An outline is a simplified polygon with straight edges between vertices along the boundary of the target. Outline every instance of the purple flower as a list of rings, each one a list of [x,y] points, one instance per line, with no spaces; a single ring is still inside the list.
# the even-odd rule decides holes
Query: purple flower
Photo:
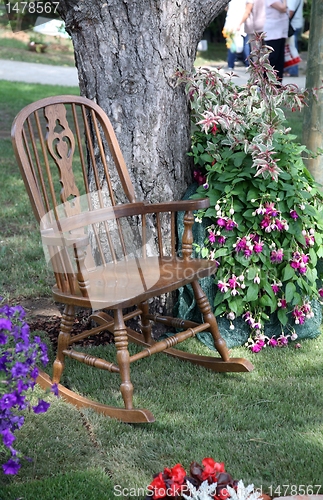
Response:
[[[27,375],[29,370],[27,365],[26,364],[21,362],[17,362],[11,369],[12,376],[17,378],[22,376],[26,376]]]
[[[42,360],[45,364],[48,360],[46,346],[38,336],[30,340],[30,328],[23,320],[25,313],[21,306],[12,307],[5,305],[0,308],[0,369],[2,376],[2,393],[0,393],[0,439],[11,454],[11,458],[2,466],[5,474],[15,474],[20,470],[19,452],[11,446],[15,438],[14,432],[21,428],[25,418],[17,413],[27,407],[26,398],[26,392],[29,388],[33,389],[38,373],[37,363]],[[50,405],[44,401],[39,401],[38,405],[33,408],[36,414],[46,412]]]
[[[3,464],[2,466],[4,473],[8,475],[11,474],[13,475],[17,473],[19,470],[21,466],[17,460],[9,459],[7,463]]]
[[[296,211],[292,209],[291,211],[290,209],[290,214],[291,218],[295,219],[294,220],[298,219],[299,216],[298,215]]]
[[[7,334],[6,336],[3,332],[0,332],[0,344],[3,345],[7,343],[8,338]]]
[[[14,435],[13,435],[9,429],[5,429],[5,430],[1,432],[4,445],[8,447],[12,445],[13,441],[16,439]]]
[[[17,400],[16,395],[12,393],[8,394],[5,394],[1,397],[0,402],[0,409],[3,410],[11,408],[16,405]]]
[[[229,219],[226,221],[225,228],[228,232],[229,231],[233,230],[237,225],[232,219]]]
[[[0,357],[0,371],[4,371],[6,372],[8,371],[6,365],[7,361],[8,363],[8,357],[9,355],[6,351],[3,356]]]
[[[0,318],[0,330],[6,330],[11,331],[12,329],[12,324],[10,320],[5,318]]]
[[[59,396],[59,392],[58,385],[59,384],[55,383],[51,386],[51,393],[52,391],[54,395],[58,397]]]
[[[38,405],[33,407],[33,409],[34,413],[38,414],[41,413],[45,413],[48,409],[50,405],[50,404],[46,402],[43,400],[39,400],[39,401]]]

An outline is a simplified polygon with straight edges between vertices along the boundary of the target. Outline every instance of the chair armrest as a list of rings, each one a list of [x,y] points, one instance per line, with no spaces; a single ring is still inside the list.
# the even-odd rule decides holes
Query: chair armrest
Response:
[[[41,233],[42,242],[48,246],[72,247],[75,248],[86,248],[89,244],[89,239],[88,235],[83,234],[77,235],[64,235],[61,233],[54,232],[53,228],[47,228],[49,229],[42,230]]]
[[[206,208],[208,208],[210,204],[209,198],[202,198],[200,199],[186,200],[163,202],[150,204],[149,202],[144,204],[145,209],[145,213],[167,212],[182,211],[191,211]]]

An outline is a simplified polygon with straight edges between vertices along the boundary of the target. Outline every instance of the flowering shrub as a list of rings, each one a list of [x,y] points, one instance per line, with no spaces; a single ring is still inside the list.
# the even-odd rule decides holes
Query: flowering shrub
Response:
[[[20,453],[12,447],[15,440],[15,431],[21,428],[24,422],[24,416],[18,413],[22,410],[26,409],[29,405],[26,398],[27,389],[33,389],[38,375],[38,369],[36,365],[40,360],[44,365],[48,362],[46,346],[37,335],[31,340],[29,334],[29,327],[24,320],[25,312],[20,305],[12,307],[3,304],[0,308],[0,436],[3,440],[0,444],[0,453],[1,461],[7,460],[2,466],[4,474],[16,474],[20,468]],[[39,400],[37,405],[31,407],[36,414],[46,412],[50,404],[43,400]],[[57,394],[57,386],[53,386],[52,390]]]
[[[212,458],[204,458],[201,465],[196,462],[192,462],[190,466],[190,473],[189,477],[181,464],[177,464],[172,468],[165,468],[164,471],[155,475],[153,480],[148,487],[149,492],[146,497],[146,500],[151,499],[155,500],[162,499],[182,498],[186,500],[212,499],[219,500],[225,500],[230,498],[233,500],[257,500],[261,496],[258,492],[254,492],[254,485],[249,485],[246,489],[241,481],[233,480],[230,474],[225,471],[224,463],[215,462]]]
[[[180,74],[180,81],[185,81],[192,110],[193,128],[192,151],[195,167],[194,177],[199,186],[195,197],[210,197],[210,208],[196,213],[197,222],[207,221],[206,238],[203,246],[197,249],[202,256],[216,261],[218,265],[216,277],[215,315],[226,315],[233,330],[235,317],[242,316],[251,329],[249,347],[256,353],[266,345],[281,346],[296,338],[292,323],[301,324],[312,315],[311,300],[323,296],[323,290],[318,287],[317,260],[323,256],[322,237],[322,197],[315,182],[303,163],[302,154],[310,154],[305,147],[295,142],[296,137],[285,126],[284,106],[296,110],[304,105],[308,92],[301,92],[295,85],[278,85],[275,72],[268,62],[269,48],[262,45],[262,36],[256,36],[256,49],[251,53],[248,84],[242,87],[233,83],[228,75],[224,75],[218,70],[198,69],[194,75]],[[277,316],[283,330],[279,339],[270,339],[264,336],[264,324],[274,312]]]

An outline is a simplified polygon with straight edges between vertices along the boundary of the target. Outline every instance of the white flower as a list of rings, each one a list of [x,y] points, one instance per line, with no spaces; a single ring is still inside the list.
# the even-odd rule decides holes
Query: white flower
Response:
[[[236,491],[232,488],[229,486],[227,486],[227,489],[230,494],[231,500],[257,500],[261,498],[261,493],[258,491],[254,491],[254,485],[252,484],[245,487],[242,480],[240,480],[237,487],[237,491]]]
[[[189,491],[190,491],[190,496],[187,495],[183,493],[182,495],[185,500],[213,500],[213,496],[216,490],[217,484],[218,483],[214,483],[210,485],[209,486],[208,481],[204,481],[201,485],[198,490],[188,481],[186,481],[187,486]]]

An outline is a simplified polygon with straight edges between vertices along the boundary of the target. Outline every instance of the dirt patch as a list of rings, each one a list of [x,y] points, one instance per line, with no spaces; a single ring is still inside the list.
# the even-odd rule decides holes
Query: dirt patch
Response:
[[[39,298],[37,299],[25,299],[18,302],[23,307],[26,312],[26,319],[31,331],[43,331],[47,333],[55,350],[57,346],[57,341],[59,333],[63,307],[61,304],[55,304],[51,298]],[[92,322],[90,318],[91,312],[90,310],[81,310],[80,308],[77,312],[75,321],[71,333],[74,335],[81,333],[93,327]],[[110,344],[113,340],[113,335],[107,332],[104,332],[93,337],[85,339],[81,342],[81,345],[95,345]]]

